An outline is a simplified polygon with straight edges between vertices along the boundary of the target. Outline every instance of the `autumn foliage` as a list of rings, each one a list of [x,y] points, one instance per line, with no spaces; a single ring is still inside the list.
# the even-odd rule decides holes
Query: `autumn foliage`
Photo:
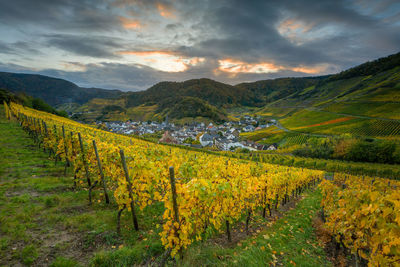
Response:
[[[400,260],[400,182],[391,180],[378,178],[353,176],[344,174],[336,174],[333,181],[324,180],[320,185],[323,193],[323,199],[322,204],[326,218],[325,229],[329,230],[339,243],[343,244],[355,254],[367,260],[370,266],[399,266]]]
[[[120,213],[124,210],[134,213],[135,209],[143,209],[156,203],[162,203],[165,208],[163,216],[163,226],[160,235],[162,243],[174,255],[195,241],[203,238],[206,228],[211,227],[218,231],[229,230],[229,226],[257,209],[276,208],[290,197],[301,193],[302,189],[322,179],[323,172],[319,171],[259,163],[204,153],[185,150],[180,148],[160,145],[134,138],[108,132],[75,122],[68,119],[30,109],[17,104],[12,103],[10,107],[12,112],[26,129],[38,140],[47,151],[53,151],[55,156],[71,163],[75,174],[74,183],[79,187],[89,189],[89,200],[91,190],[101,184],[112,194]],[[173,207],[169,167],[174,166],[176,175],[177,215]],[[97,145],[98,154],[102,163],[101,174],[94,146],[94,140]]]

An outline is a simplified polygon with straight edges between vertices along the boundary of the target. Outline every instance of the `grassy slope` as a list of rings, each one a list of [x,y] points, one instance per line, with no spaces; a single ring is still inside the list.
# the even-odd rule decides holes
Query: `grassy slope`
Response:
[[[296,129],[297,127],[308,126],[340,118],[345,117],[343,116],[330,113],[326,113],[322,112],[305,110],[302,110],[298,112],[287,118],[280,120],[281,124],[285,127],[289,129]]]
[[[307,133],[333,135],[348,133],[358,136],[372,137],[390,139],[396,140],[400,139],[400,121],[391,121],[379,120],[379,118],[395,119],[400,120],[400,67],[396,67],[373,75],[362,76],[339,80],[332,81],[319,85],[306,88],[301,92],[278,100],[255,112],[255,113],[268,115],[279,119],[283,126],[292,130]],[[352,115],[357,117],[347,121],[312,127],[306,127],[344,117],[351,117]],[[278,143],[285,143],[286,134],[277,133],[275,137],[268,137]]]
[[[228,247],[207,242],[200,244],[194,246],[187,251],[185,266],[277,266],[331,266],[331,264],[327,259],[324,251],[317,241],[312,224],[312,220],[320,208],[319,204],[321,196],[319,191],[315,191],[306,193],[306,197],[301,200],[295,208],[291,208],[283,217],[275,221],[264,223],[269,226],[263,230],[257,230],[251,235],[234,246]]]

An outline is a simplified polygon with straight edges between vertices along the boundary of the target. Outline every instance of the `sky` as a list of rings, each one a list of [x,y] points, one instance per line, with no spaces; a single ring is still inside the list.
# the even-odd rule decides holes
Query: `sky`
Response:
[[[400,0],[201,0],[0,0],[0,71],[41,74],[66,79],[84,87],[93,87],[131,91],[145,90],[159,81],[180,81],[197,78],[209,78],[232,84],[283,77],[315,76],[335,73],[368,61],[392,54],[400,51]]]

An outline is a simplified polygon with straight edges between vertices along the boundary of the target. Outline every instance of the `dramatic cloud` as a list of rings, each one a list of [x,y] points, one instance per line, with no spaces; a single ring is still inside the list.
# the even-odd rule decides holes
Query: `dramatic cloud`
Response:
[[[376,58],[398,52],[400,47],[400,4],[393,0],[300,0],[296,1],[286,0],[277,1],[255,0],[246,1],[238,0],[200,1],[188,0],[14,0],[0,2],[0,71],[39,73],[67,79],[84,86],[139,90],[145,89],[157,82],[165,80],[180,81],[187,79],[206,77],[233,84],[241,82],[288,76],[322,75],[336,72]]]
[[[120,43],[112,38],[97,36],[68,35],[48,35],[46,37],[48,45],[69,52],[79,55],[100,58],[112,58],[118,56],[112,51],[123,46]]]

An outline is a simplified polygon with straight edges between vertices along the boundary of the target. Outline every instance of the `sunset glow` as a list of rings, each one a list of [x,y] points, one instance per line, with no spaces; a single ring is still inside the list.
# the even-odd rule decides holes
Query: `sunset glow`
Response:
[[[317,66],[311,67],[313,66],[307,66],[301,65],[297,67],[291,68],[289,69],[296,72],[299,72],[309,74],[317,74],[323,72],[327,70],[329,66],[328,64],[322,64]]]
[[[302,65],[294,67],[287,67],[279,65],[269,62],[251,63],[243,62],[238,60],[228,59],[218,61],[219,65],[218,70],[224,72],[233,74],[244,73],[253,73],[257,74],[262,73],[274,73],[279,71],[286,70],[303,73],[310,74],[317,74],[326,70],[330,66],[326,64],[315,66],[308,66]]]
[[[144,65],[161,71],[170,72],[182,72],[186,70],[191,66],[195,66],[205,61],[205,58],[193,57],[185,57],[169,51],[120,51],[119,54],[127,56],[127,58],[133,61],[138,64]]]
[[[176,16],[172,8],[165,5],[161,3],[157,3],[157,8],[159,12],[160,15],[166,18],[167,18],[171,19],[176,17]]]
[[[126,29],[137,29],[141,28],[141,25],[139,21],[138,20],[134,20],[124,17],[119,17],[119,19],[121,22],[122,26]]]
[[[271,73],[279,71],[282,68],[279,66],[277,66],[272,63],[265,62],[261,63],[251,64],[240,61],[238,61],[230,59],[223,59],[225,60],[220,60],[218,61],[219,65],[218,69],[221,71],[231,73]]]

